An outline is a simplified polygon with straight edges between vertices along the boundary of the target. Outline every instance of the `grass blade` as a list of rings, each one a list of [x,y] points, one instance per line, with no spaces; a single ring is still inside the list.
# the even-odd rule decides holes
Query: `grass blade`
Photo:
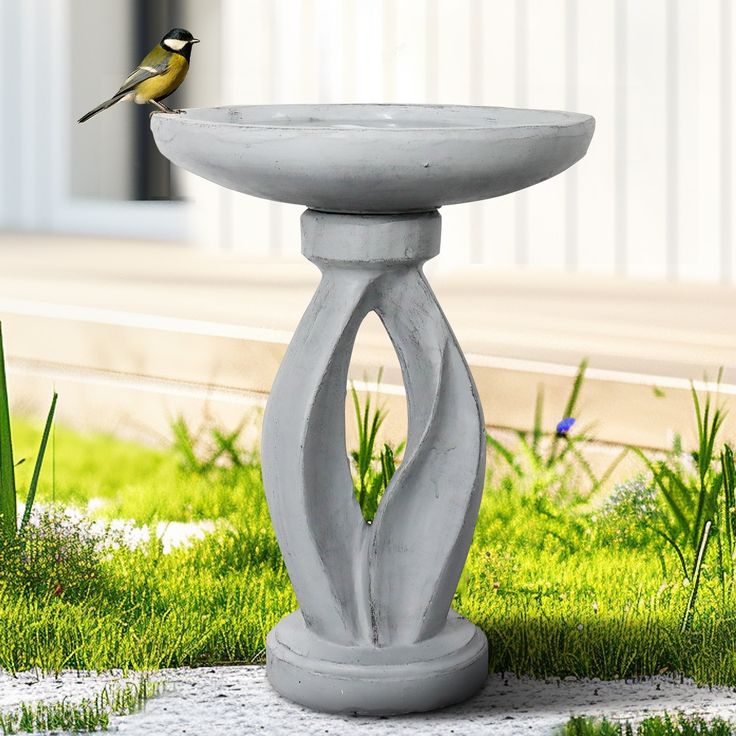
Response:
[[[174,440],[174,448],[181,457],[182,465],[191,472],[198,473],[203,473],[205,469],[203,465],[199,460],[195,451],[195,439],[191,434],[184,418],[180,415],[172,422],[171,427]]]
[[[576,404],[578,400],[588,363],[588,359],[583,359],[580,364],[574,381],[573,387],[563,414],[564,417],[574,416]]]
[[[681,634],[685,633],[689,626],[697,595],[704,557],[706,552],[712,525],[712,521],[708,520],[705,524],[701,534],[696,561],[693,569],[692,582],[692,589],[685,612],[681,628]]]
[[[640,448],[634,447],[629,448],[634,451],[644,462],[652,473],[653,477],[677,523],[681,534],[689,539],[691,532],[691,527],[686,515],[665,482],[665,477],[680,487],[681,492],[687,493],[688,489],[677,476],[665,467],[658,467],[653,463],[649,459]]]
[[[567,403],[562,416],[563,418],[570,417],[574,417],[577,403],[584,379],[585,374],[588,364],[588,360],[584,359],[580,362]],[[552,466],[557,456],[557,451],[560,438],[555,434],[547,464],[548,468]]]
[[[16,494],[15,479],[10,422],[9,406],[3,345],[2,326],[0,322],[0,512],[3,535],[7,538],[15,535],[17,526]]]
[[[543,384],[538,386],[535,404],[532,445],[532,449],[535,455],[539,456],[539,447],[543,433],[543,425],[542,427],[543,415],[544,391]]]
[[[490,435],[490,433],[486,432],[486,440],[488,445],[497,452],[507,463],[517,477],[522,478],[524,474],[523,470],[517,462],[514,454],[500,442]]]
[[[721,461],[724,495],[724,520],[723,525],[725,529],[727,552],[732,577],[734,572],[734,531],[733,526],[735,502],[734,499],[735,494],[736,470],[733,451],[731,447],[726,445],[721,453]]]
[[[681,549],[674,539],[663,531],[651,525],[647,524],[647,527],[660,536],[667,542],[669,543],[676,553],[680,562],[683,572],[683,576],[685,579],[688,575],[687,565]]]
[[[358,394],[353,383],[351,382],[350,391],[353,403],[356,419],[356,423],[358,431],[358,442],[360,448],[363,444],[363,431],[362,414]]]
[[[58,394],[54,393],[46,422],[34,468],[32,478],[26,500],[24,513],[21,523],[21,531],[29,521],[36,493],[48,441],[53,423]]]

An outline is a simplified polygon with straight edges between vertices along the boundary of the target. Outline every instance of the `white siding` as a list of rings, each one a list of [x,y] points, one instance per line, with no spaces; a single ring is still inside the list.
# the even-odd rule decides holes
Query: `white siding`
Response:
[[[250,3],[223,2],[223,28],[242,50],[243,19],[249,16],[261,57],[272,64],[262,75],[280,80],[269,90],[259,90],[260,101],[410,101],[577,109],[597,116],[597,131],[588,157],[573,170],[527,191],[478,205],[444,209],[444,248],[433,268],[471,262],[626,274],[657,279],[732,280],[736,269],[733,239],[734,101],[733,44],[736,22],[729,0],[700,3],[695,0],[466,0],[309,0],[270,3],[270,23],[261,25]],[[241,230],[236,246],[276,254],[297,252],[296,208],[275,208],[266,216],[269,204],[250,204],[233,211],[234,228]],[[228,70],[241,83],[240,92],[227,97],[228,103],[253,101],[252,53]]]
[[[445,247],[432,269],[474,262],[650,277],[733,283],[736,276],[733,203],[736,160],[736,80],[735,63],[736,13],[732,0],[329,0],[218,0],[205,4],[189,0],[187,21],[206,28],[199,68],[196,56],[186,94],[188,104],[247,104],[279,102],[433,102],[575,109],[595,115],[598,127],[588,156],[576,168],[532,189],[489,202],[443,210]],[[0,221],[9,226],[92,229],[110,215],[109,231],[125,233],[138,220],[112,217],[113,208],[79,209],[70,182],[78,156],[70,146],[71,115],[81,102],[69,99],[69,48],[49,48],[59,63],[46,64],[43,46],[28,54],[30,35],[42,28],[48,37],[71,40],[72,0],[30,0],[22,4],[0,1],[0,16],[7,40],[0,54],[0,76],[8,108],[0,118]],[[183,174],[190,207],[189,231],[196,242],[211,247],[241,249],[258,256],[298,256],[298,207],[278,205],[224,191]],[[150,207],[144,234],[154,236],[175,224]],[[32,60],[19,71],[8,63],[15,56]],[[40,64],[53,75],[43,83]],[[41,176],[51,161],[54,176]]]

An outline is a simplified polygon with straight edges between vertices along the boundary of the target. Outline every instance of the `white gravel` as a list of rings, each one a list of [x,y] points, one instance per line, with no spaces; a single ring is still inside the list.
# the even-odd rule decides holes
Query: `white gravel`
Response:
[[[361,735],[422,736],[481,736],[550,735],[572,715],[586,715],[635,720],[666,711],[736,720],[736,689],[699,687],[690,681],[662,677],[639,681],[602,682],[594,680],[541,681],[491,675],[482,691],[464,704],[425,714],[386,718],[371,718],[327,715],[311,711],[284,700],[270,688],[262,666],[163,670],[151,677],[168,683],[165,693],[149,701],[142,713],[114,719],[112,727],[120,733],[151,736],[173,736],[177,734],[267,734],[271,736]],[[65,697],[75,701],[95,695],[116,675],[64,672],[58,677],[22,673],[15,677],[0,671],[0,709],[6,711],[23,702],[60,700]]]

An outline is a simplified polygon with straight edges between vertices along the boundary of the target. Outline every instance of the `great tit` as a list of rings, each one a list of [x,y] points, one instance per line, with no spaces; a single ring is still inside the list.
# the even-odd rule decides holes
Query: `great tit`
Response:
[[[139,104],[151,103],[164,112],[178,112],[161,103],[164,99],[173,93],[181,84],[187,75],[193,44],[200,42],[188,31],[178,27],[168,32],[157,46],[152,49],[123,83],[117,93],[112,97],[81,117],[77,122],[82,123],[123,99],[130,99]]]

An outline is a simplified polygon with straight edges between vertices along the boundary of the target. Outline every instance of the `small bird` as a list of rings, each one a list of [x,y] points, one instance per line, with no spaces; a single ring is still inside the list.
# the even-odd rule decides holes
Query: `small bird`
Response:
[[[189,31],[179,28],[174,28],[165,35],[159,44],[152,49],[123,83],[117,93],[112,97],[81,117],[78,122],[83,123],[98,113],[125,99],[130,99],[139,104],[151,103],[164,113],[180,112],[163,105],[162,101],[174,92],[184,80],[188,71],[193,44],[200,42]]]

